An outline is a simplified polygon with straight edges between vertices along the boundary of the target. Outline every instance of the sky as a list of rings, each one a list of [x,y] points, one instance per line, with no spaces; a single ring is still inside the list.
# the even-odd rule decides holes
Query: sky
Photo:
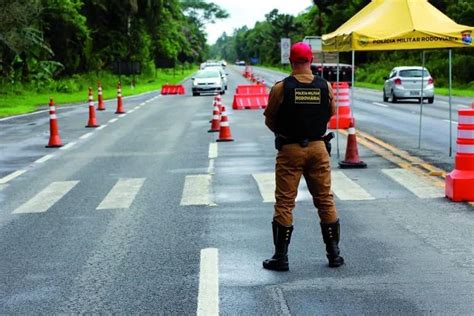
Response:
[[[281,13],[295,15],[303,11],[314,4],[311,0],[274,0],[270,1],[266,0],[214,0],[212,2],[218,5],[229,13],[230,17],[222,20],[218,20],[213,24],[208,24],[206,28],[208,35],[208,44],[214,44],[218,37],[225,31],[228,35],[232,35],[234,29],[246,25],[250,28],[253,28],[255,22],[265,20],[265,15],[275,8]]]

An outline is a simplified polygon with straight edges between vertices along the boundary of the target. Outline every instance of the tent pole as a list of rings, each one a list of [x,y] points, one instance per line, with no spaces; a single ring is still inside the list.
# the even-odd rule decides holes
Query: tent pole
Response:
[[[354,128],[355,126],[354,113],[355,97],[354,99],[355,91],[355,50],[352,50],[352,66],[351,87],[350,92],[351,90],[351,112],[352,120],[354,124]]]
[[[418,149],[421,149],[421,136],[422,122],[423,106],[424,86],[424,77],[425,57],[425,52],[423,49],[422,54],[422,60],[421,79],[421,88],[420,105],[420,109],[419,128],[419,134],[418,145]]]
[[[453,156],[452,155],[452,49],[449,49],[449,124],[449,157]]]
[[[337,153],[337,158],[340,159],[340,155],[339,138],[339,100],[338,102],[339,96],[339,85],[340,77],[339,73],[340,67],[339,62],[340,64],[339,57],[339,52],[337,52],[337,68],[336,83],[337,81],[336,91],[337,95],[336,100],[336,133]]]

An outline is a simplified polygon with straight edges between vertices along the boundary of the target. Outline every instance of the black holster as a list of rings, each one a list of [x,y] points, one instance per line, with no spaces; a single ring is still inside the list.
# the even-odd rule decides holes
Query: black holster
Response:
[[[332,146],[330,142],[335,136],[333,132],[331,132],[324,136],[323,135],[323,140],[327,151],[329,155],[330,156],[331,156],[331,152]]]

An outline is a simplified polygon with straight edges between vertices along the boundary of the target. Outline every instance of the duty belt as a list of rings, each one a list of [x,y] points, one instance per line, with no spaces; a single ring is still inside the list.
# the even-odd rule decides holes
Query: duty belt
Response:
[[[316,141],[323,141],[323,138],[321,137],[309,138],[300,139],[290,138],[279,137],[281,138],[281,145],[295,144],[299,144],[302,147],[307,147],[309,143],[309,142]]]

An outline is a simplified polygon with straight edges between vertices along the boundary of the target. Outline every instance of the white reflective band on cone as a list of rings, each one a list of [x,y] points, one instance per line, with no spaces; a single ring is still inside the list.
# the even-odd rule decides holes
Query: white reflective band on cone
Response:
[[[459,124],[463,124],[474,125],[474,116],[459,116],[458,122]]]
[[[55,106],[50,106],[49,108],[50,112],[53,111],[57,110],[56,109]]]
[[[57,118],[56,114],[50,114],[50,119],[57,119]]]
[[[230,124],[226,121],[222,122],[220,124],[221,127],[228,127],[229,125]]]
[[[89,105],[90,107],[94,107],[94,103],[92,102],[90,102]]]
[[[355,128],[352,127],[348,129],[349,134],[353,135],[354,133],[355,135]]]
[[[214,115],[213,118],[214,120],[218,120],[219,118],[219,116],[218,115]]]
[[[458,144],[457,147],[457,153],[474,154],[474,145],[470,145]]]
[[[458,138],[467,139],[474,139],[474,130],[458,130]]]

